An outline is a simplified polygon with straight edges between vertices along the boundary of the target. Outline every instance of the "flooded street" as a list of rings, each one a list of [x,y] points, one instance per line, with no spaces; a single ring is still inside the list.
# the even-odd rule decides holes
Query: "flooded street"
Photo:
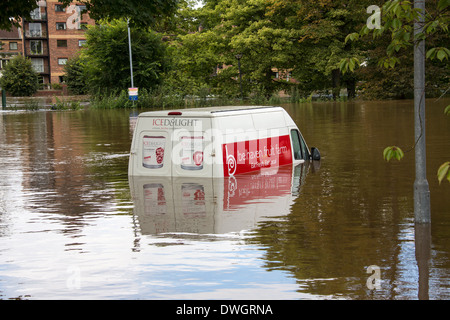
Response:
[[[133,122],[131,110],[29,111],[0,111],[0,299],[330,299],[391,299],[395,300],[450,299],[450,183],[444,181],[439,185],[436,174],[440,164],[450,160],[450,117],[443,115],[450,99],[427,100],[427,166],[431,195],[431,228],[415,228],[413,207],[414,151],[413,101],[405,101],[290,104],[283,105],[298,125],[309,146],[318,147],[322,156],[320,163],[309,163],[293,168],[282,168],[276,175],[264,176],[251,174],[222,179],[168,179],[128,178],[127,172]],[[382,155],[383,148],[396,144],[406,152],[403,161],[384,162]]]

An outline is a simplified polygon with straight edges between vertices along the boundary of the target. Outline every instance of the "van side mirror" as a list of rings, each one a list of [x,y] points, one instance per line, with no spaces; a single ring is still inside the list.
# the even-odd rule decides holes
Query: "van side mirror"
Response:
[[[314,147],[311,147],[311,157],[310,155],[311,160],[320,160],[321,158],[320,153],[318,149]]]

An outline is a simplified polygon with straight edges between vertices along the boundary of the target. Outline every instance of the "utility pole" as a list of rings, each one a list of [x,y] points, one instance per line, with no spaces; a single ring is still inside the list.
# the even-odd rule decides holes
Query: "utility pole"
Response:
[[[425,112],[425,40],[415,40],[414,47],[414,110],[415,132],[415,139],[416,143],[415,150],[415,173],[416,175],[414,185],[414,211],[416,223],[431,223],[430,210],[430,194],[429,187],[426,175],[426,157]],[[419,18],[414,23],[414,35],[422,33],[425,19],[425,0],[414,0],[414,8],[420,9]]]

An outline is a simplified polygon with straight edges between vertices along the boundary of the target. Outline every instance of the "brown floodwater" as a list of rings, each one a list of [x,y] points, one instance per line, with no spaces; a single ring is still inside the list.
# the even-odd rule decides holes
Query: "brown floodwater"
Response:
[[[440,164],[450,160],[450,117],[443,115],[449,99],[428,99],[427,104],[427,170],[431,196],[431,224],[423,226],[414,224],[413,200],[414,160],[413,101],[333,102],[283,105],[295,120],[309,145],[319,148],[322,158],[320,162],[307,163],[294,168],[284,167],[270,175],[249,174],[227,179],[153,179],[127,176],[128,158],[135,113],[128,110],[30,111],[0,110],[0,299],[352,299],[391,299],[395,300],[450,299],[450,182],[438,183],[436,174]],[[404,160],[387,162],[382,157],[383,148],[392,145],[400,146],[405,152]]]

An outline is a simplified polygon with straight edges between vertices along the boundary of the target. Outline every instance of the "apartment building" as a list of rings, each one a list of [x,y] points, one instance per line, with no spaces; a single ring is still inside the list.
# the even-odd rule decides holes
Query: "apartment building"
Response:
[[[90,19],[88,14],[83,12],[84,6],[76,2],[72,2],[70,6],[64,8],[61,3],[55,0],[38,1],[38,6],[31,14],[31,20],[22,20],[23,44],[23,55],[30,58],[35,69],[40,75],[40,82],[45,85],[63,82],[64,70],[64,66],[69,58],[76,54],[82,47],[86,40],[84,33],[88,25],[95,25],[94,19]]]
[[[8,61],[10,59],[16,55],[23,53],[22,42],[22,33],[20,28],[13,27],[11,31],[4,30],[0,30],[0,73],[3,67]]]

